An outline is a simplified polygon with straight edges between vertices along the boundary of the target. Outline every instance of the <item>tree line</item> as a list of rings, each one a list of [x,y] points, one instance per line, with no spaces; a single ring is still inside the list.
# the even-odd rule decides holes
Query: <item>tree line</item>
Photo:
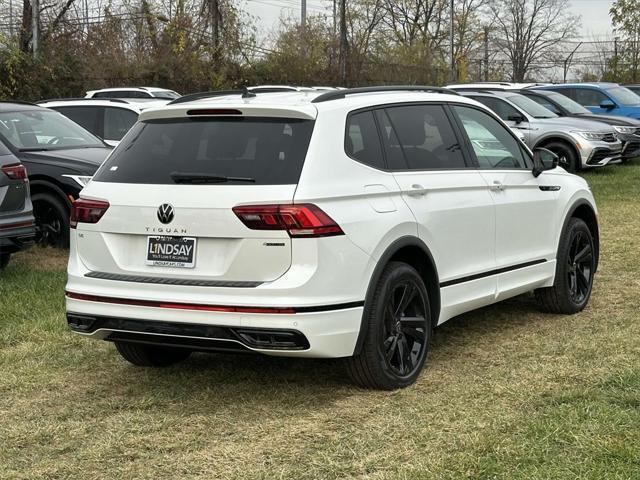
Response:
[[[442,85],[450,81],[491,80],[523,81],[537,77],[541,61],[561,57],[567,52],[565,42],[577,36],[581,18],[571,13],[569,0],[375,0],[337,0],[336,15],[308,15],[303,25],[298,18],[283,18],[278,28],[267,38],[256,33],[261,20],[245,13],[239,0],[45,0],[14,0],[11,11],[4,0],[0,6],[0,97],[30,100],[81,95],[86,89],[126,85],[159,85],[184,93],[257,84],[336,85],[348,86],[386,83]],[[640,0],[617,0],[611,10],[613,24],[624,38],[633,38],[631,45],[640,46],[640,18],[626,19],[625,11],[640,12]],[[628,48],[618,53],[626,57],[616,65],[627,65],[630,58],[640,64],[638,52]]]

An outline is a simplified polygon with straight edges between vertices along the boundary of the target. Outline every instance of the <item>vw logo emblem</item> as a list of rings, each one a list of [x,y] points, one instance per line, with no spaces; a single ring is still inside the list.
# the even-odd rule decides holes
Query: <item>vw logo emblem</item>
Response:
[[[157,212],[157,216],[160,222],[164,224],[169,224],[173,220],[174,216],[174,209],[171,204],[165,203],[159,207]]]

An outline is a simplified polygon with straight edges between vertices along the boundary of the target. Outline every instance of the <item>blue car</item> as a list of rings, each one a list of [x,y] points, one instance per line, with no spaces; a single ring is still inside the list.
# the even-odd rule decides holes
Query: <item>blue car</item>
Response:
[[[562,94],[572,99],[592,112],[597,114],[618,115],[640,119],[640,96],[633,92],[627,88],[615,83],[589,83],[559,84],[544,86],[536,86],[535,89],[551,90]]]

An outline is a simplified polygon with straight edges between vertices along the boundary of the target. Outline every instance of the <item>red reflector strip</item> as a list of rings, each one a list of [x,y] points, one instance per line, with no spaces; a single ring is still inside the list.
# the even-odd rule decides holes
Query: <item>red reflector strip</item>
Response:
[[[79,300],[106,303],[125,305],[143,306],[148,307],[186,310],[220,312],[243,313],[274,314],[295,314],[296,312],[294,308],[287,307],[283,308],[277,307],[245,307],[231,306],[209,305],[166,302],[126,299],[83,294],[68,292],[64,292],[68,298]]]
[[[24,222],[11,223],[13,224],[0,225],[0,230],[4,230],[9,229],[27,227],[34,226],[34,222],[32,221],[22,221]]]

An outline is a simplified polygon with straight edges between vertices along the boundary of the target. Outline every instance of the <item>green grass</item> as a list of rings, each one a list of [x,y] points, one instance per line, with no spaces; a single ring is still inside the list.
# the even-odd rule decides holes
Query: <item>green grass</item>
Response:
[[[572,317],[537,313],[532,296],[524,296],[452,320],[437,330],[427,368],[415,386],[395,393],[358,390],[346,381],[340,362],[197,354],[182,365],[163,370],[138,369],[124,362],[109,343],[84,340],[67,332],[63,312],[64,258],[55,252],[34,250],[18,255],[0,279],[0,478],[34,479],[195,478],[287,479],[326,478],[452,479],[469,478],[522,479],[640,479],[640,164],[598,170],[586,174],[599,203],[602,246],[601,262],[591,302],[585,311]]]

